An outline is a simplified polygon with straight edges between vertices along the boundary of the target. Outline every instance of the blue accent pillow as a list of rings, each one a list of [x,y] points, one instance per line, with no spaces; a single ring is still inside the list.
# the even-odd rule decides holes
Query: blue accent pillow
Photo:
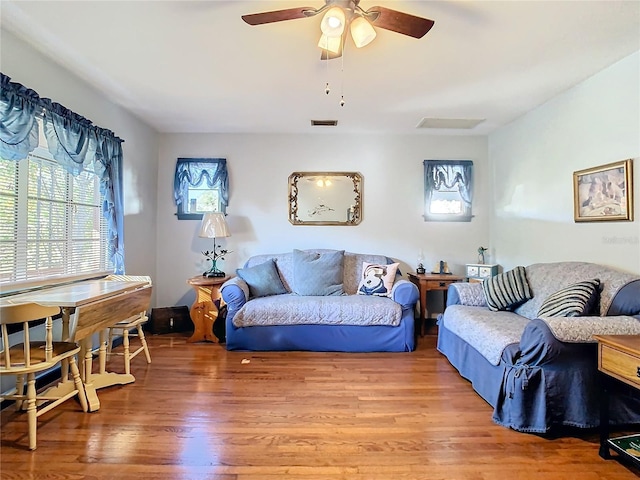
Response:
[[[237,275],[246,282],[249,287],[251,297],[260,297],[288,293],[283,284],[278,272],[274,259],[269,259],[268,261],[254,266],[235,270]]]
[[[323,253],[315,252],[309,252],[293,249],[293,292],[299,295],[308,296],[319,296],[340,295],[344,294],[343,285],[344,251],[327,252]]]

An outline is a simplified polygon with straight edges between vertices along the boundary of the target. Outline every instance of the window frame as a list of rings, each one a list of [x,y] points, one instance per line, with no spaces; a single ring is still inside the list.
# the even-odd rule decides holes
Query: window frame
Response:
[[[177,158],[176,171],[174,178],[174,199],[176,203],[176,215],[179,220],[202,220],[204,213],[217,212],[226,214],[225,194],[224,189],[226,188],[228,193],[228,175],[226,163],[226,159],[222,158]],[[190,192],[195,190],[210,191],[216,192],[218,200],[215,210],[198,211],[195,213],[189,211],[189,202],[188,201]],[[191,178],[191,172],[186,173],[189,169],[189,165],[194,165],[203,172],[197,179]],[[212,183],[212,177],[217,177],[216,181]],[[194,186],[192,182],[197,182]]]
[[[470,160],[424,160],[424,221],[431,221],[462,222],[470,222],[473,217],[472,211],[473,189],[474,185],[473,176],[473,162]],[[455,181],[451,180],[452,185],[458,185],[457,195],[460,199],[462,210],[460,213],[431,213],[431,207],[433,200],[433,193],[439,190],[433,184],[433,179],[430,178],[433,170],[451,171],[460,176],[460,180]],[[466,193],[469,198],[465,202],[460,186],[461,180]],[[444,191],[450,193],[457,193],[451,187]]]
[[[15,206],[6,218],[13,218],[13,226],[9,226],[3,233],[5,237],[2,242],[15,252],[9,261],[14,264],[0,268],[0,284],[3,292],[35,287],[50,283],[54,280],[82,277],[99,277],[112,272],[114,264],[110,258],[110,239],[107,220],[103,215],[104,196],[100,189],[100,179],[93,171],[85,169],[81,174],[93,176],[89,180],[94,183],[92,199],[80,198],[74,192],[79,180],[55,160],[47,148],[46,141],[41,138],[38,146],[24,159],[19,161],[2,159],[0,161],[15,165],[14,171],[7,180],[13,179],[15,186],[7,188],[8,195],[15,199]],[[51,236],[44,238],[33,236],[29,226],[40,222],[29,218],[29,210],[35,208],[40,211],[37,204],[41,202],[62,204],[63,212],[58,220],[62,222],[64,231],[57,240]],[[33,195],[31,176],[34,168],[32,162],[45,162],[45,168],[52,168],[64,178],[62,195],[53,195],[47,196]],[[45,244],[48,242],[59,243],[61,247],[56,252],[62,252],[62,259],[57,266],[48,261],[49,267],[58,270],[54,272],[43,273],[41,268],[30,268],[29,251],[36,244]],[[80,270],[83,255],[77,255],[76,246],[84,242],[100,245],[97,253],[89,257],[89,266],[96,269]],[[80,229],[82,236],[77,236],[77,221],[83,223],[92,217],[93,221],[86,227]],[[89,211],[89,217],[77,215],[79,209]],[[42,188],[41,177],[38,177],[37,188]],[[52,251],[48,250],[47,259],[53,258]],[[95,234],[94,226],[98,226],[98,237]],[[53,230],[49,222],[49,231]]]

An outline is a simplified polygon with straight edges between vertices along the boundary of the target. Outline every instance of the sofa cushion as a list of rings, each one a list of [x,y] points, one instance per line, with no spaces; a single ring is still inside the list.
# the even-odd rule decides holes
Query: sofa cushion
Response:
[[[482,284],[488,307],[491,311],[507,310],[533,297],[532,293],[527,280],[525,268],[521,265],[511,270],[484,280]]]
[[[344,294],[343,287],[343,277],[344,251],[327,252],[323,253],[317,252],[311,252],[293,249],[293,292],[299,295],[308,296],[317,296],[340,295]]]
[[[568,286],[548,296],[541,306],[538,312],[538,317],[560,317],[583,316],[592,314],[597,305],[599,294],[599,289],[600,283],[599,279],[594,279],[576,283]]]
[[[391,296],[391,293],[399,265],[399,263],[387,264],[376,264],[363,262],[362,273],[362,277],[359,283],[358,290],[358,294],[364,295],[383,296]]]
[[[505,348],[509,345],[518,343],[526,326],[530,320],[512,312],[506,311],[495,312],[483,307],[460,305],[451,305],[446,308],[444,313],[439,318],[439,325],[458,336],[484,357],[493,365],[498,365]]]
[[[251,297],[258,297],[288,293],[280,278],[275,263],[273,259],[269,259],[263,263],[250,267],[242,268],[236,270],[237,275],[246,282],[249,287]]]
[[[357,295],[327,296],[301,296],[293,294],[259,298],[246,303],[242,307],[233,318],[233,323],[236,328],[255,326],[280,325],[354,325],[366,327],[376,325],[383,325],[393,327],[399,326],[402,318],[402,306],[387,297],[365,297]]]
[[[448,285],[447,306],[457,304],[471,306],[481,306],[486,307],[487,305],[486,299],[481,282],[455,282]]]

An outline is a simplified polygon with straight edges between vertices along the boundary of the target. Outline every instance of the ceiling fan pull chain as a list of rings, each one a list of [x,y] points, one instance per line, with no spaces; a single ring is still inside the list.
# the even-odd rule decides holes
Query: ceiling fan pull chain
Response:
[[[344,39],[346,35],[342,35],[342,53],[343,53],[341,57],[341,96],[340,105],[342,108],[345,104],[344,95],[344,60],[346,55],[346,51],[344,43]]]
[[[327,79],[329,78],[329,64],[328,60],[324,62],[326,67],[325,70],[325,72]],[[330,91],[329,81],[326,82],[325,92],[328,96],[329,95]],[[325,50],[327,57],[327,59],[329,55],[328,44],[327,42],[327,47]]]

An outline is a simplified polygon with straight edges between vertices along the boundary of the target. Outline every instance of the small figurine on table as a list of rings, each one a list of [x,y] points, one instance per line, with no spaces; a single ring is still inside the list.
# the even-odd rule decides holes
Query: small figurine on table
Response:
[[[488,249],[488,248],[480,246],[478,249],[478,263],[480,264],[484,264],[485,262],[485,253]]]

